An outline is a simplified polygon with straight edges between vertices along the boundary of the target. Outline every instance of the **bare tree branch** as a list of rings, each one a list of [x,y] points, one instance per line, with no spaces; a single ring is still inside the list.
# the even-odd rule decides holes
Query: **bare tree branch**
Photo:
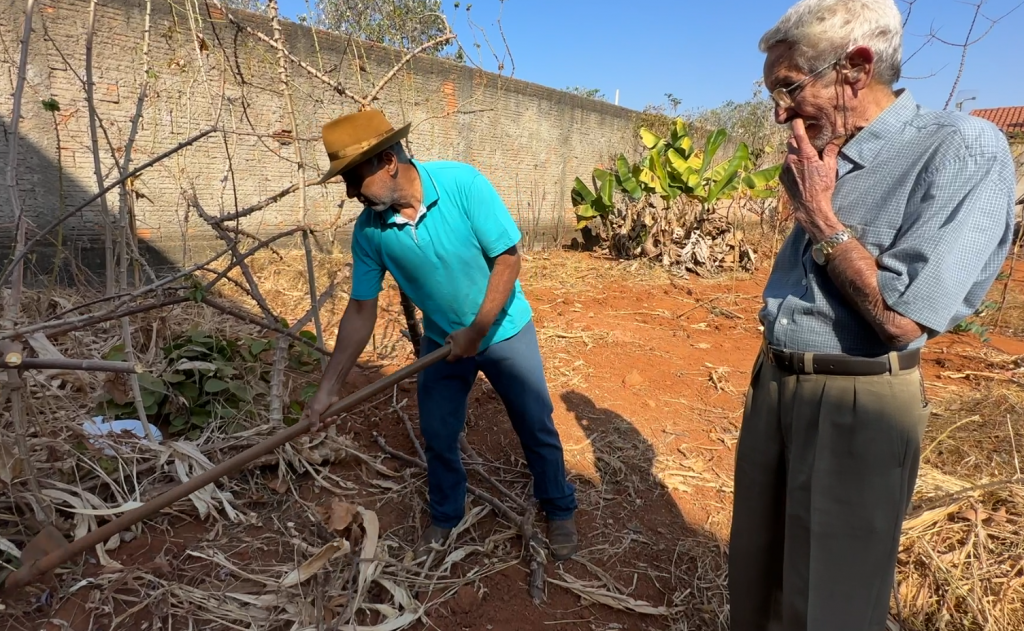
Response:
[[[68,219],[72,217],[111,190],[119,186],[124,182],[187,147],[217,130],[215,126],[207,129],[151,159],[115,181],[107,185],[101,190],[71,210],[61,215],[29,241],[21,252],[15,255],[2,276],[0,276],[0,286],[4,285],[24,259],[26,255],[35,245]]]
[[[135,299],[163,288],[172,282],[200,270],[228,253],[229,249],[219,253],[214,257],[203,263],[195,265],[172,276],[124,295],[117,303],[107,310],[96,314],[85,314],[63,320],[51,320],[44,322],[38,322],[12,331],[0,330],[0,340],[17,337],[39,331],[45,331],[55,336],[96,324],[120,318],[125,315],[132,315],[172,304],[177,304],[191,300],[189,296],[173,297],[162,301],[158,300],[149,306],[135,307],[122,311],[130,303]],[[204,294],[212,290],[214,286],[226,277],[240,263],[276,241],[286,238],[306,228],[298,226],[268,238],[233,259],[228,266],[200,288],[200,293]],[[77,310],[80,306],[65,312]]]
[[[902,4],[906,5],[906,14],[905,14],[902,26],[905,29],[911,17],[913,10],[915,3],[916,5],[917,0],[901,0]]]
[[[220,9],[235,27],[256,37],[277,50],[281,51],[294,63],[333,89],[337,94],[348,97],[360,104],[366,105],[366,101],[352,93],[345,87],[296,57],[267,35],[240,22],[230,13],[220,0],[208,0]]]
[[[946,111],[954,98],[962,77],[970,44],[970,37],[975,27],[984,0],[980,0],[975,6],[975,10],[962,47],[959,68],[949,94],[943,108]],[[937,36],[933,36],[935,40],[941,43],[948,43]]]
[[[23,259],[27,249],[25,245],[25,227],[27,223],[17,190],[17,161],[19,145],[19,125],[24,88],[26,80],[29,48],[35,6],[35,0],[26,0],[17,81],[15,89],[11,121],[12,128],[7,169],[7,184],[15,220],[16,244],[16,256],[9,269],[15,273],[0,322],[0,331],[12,329],[19,316],[23,287]],[[12,403],[11,415],[15,430],[16,448],[25,468],[32,495],[32,504],[36,519],[40,523],[52,522],[53,512],[41,491],[27,442],[27,428],[24,417],[25,409],[22,394],[23,384],[19,370],[6,370],[7,382]],[[2,342],[5,356],[11,350],[21,350],[15,342]],[[0,285],[6,284],[6,274]]]
[[[451,30],[446,19],[441,15],[448,33],[431,41],[425,43],[413,50],[408,52],[406,56],[387,73],[384,76],[365,98],[361,103],[367,107],[375,101],[378,95],[383,89],[404,66],[416,56],[429,49],[454,40],[456,36]]]
[[[86,34],[85,49],[86,100],[89,122],[89,131],[94,174],[98,189],[104,189],[104,178],[101,164],[97,128],[97,115],[94,92],[95,84],[93,73],[93,46],[95,27],[97,0],[91,0],[89,10],[89,21]],[[104,227],[104,249],[106,294],[114,294],[114,283],[116,276],[114,264],[112,228],[110,215],[105,194],[99,198],[102,219]]]
[[[924,39],[919,47],[902,61],[904,67],[923,50],[933,43],[938,43],[960,50],[959,67],[943,109],[948,109],[958,90],[962,80],[968,54],[969,48],[977,44],[990,34],[997,24],[1016,11],[1024,4],[1023,0],[1003,14],[992,19],[981,12],[986,0],[975,0],[966,4],[973,8],[973,14],[963,41],[952,41],[939,35],[939,30],[932,23],[927,34],[919,36]],[[918,0],[899,0],[905,8],[903,26],[905,31],[909,23]],[[939,74],[949,64],[945,64],[937,70],[922,76],[903,76],[908,80],[918,80],[930,78]],[[978,26],[979,18],[988,23],[984,31],[979,35],[975,36],[975,32]]]
[[[20,314],[20,305],[23,288],[23,259],[28,248],[25,243],[27,222],[21,205],[17,187],[17,173],[18,153],[20,136],[19,131],[22,101],[26,79],[29,47],[34,9],[34,0],[27,0],[26,5],[17,79],[15,88],[11,120],[11,136],[7,167],[6,181],[15,222],[16,243],[14,260],[8,267],[9,273],[0,278],[0,288],[6,283],[12,273],[14,276],[4,309],[0,329],[10,329]]]
[[[125,145],[124,158],[122,163],[117,166],[122,177],[130,164],[132,153],[143,111],[143,107],[148,86],[151,0],[146,0],[146,11],[143,44],[143,77],[128,139]],[[120,191],[119,218],[119,263],[120,289],[125,290],[128,286],[128,259],[129,226],[128,209],[132,199],[126,183],[122,185]],[[129,378],[137,415],[143,427],[147,439],[152,442],[156,442],[143,401],[138,375],[133,373]],[[122,343],[128,363],[134,364],[136,360],[129,317],[122,317],[120,322],[122,331]],[[108,289],[113,287],[112,280],[108,279]]]
[[[269,7],[271,14],[275,40],[278,44],[278,62],[280,79],[293,134],[298,136],[298,124],[291,92],[291,85],[284,51],[285,47],[276,0],[270,0]],[[314,264],[308,231],[303,231],[302,241],[305,258],[311,311],[317,340],[323,341],[323,330],[318,305]],[[307,221],[307,214],[305,168],[300,141],[293,142],[297,167],[299,202],[299,221],[304,225]],[[275,347],[274,370],[283,370],[287,343],[280,337]],[[275,420],[282,415],[279,410],[273,409],[270,418]],[[321,355],[321,368],[326,369],[326,359]]]

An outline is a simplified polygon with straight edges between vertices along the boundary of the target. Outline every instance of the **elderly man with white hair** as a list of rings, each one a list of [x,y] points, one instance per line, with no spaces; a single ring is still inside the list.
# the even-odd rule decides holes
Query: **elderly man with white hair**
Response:
[[[737,449],[729,570],[732,630],[881,631],[885,627],[902,523],[916,481],[923,434],[930,412],[918,363],[924,342],[950,329],[976,309],[993,282],[1008,252],[1013,225],[1014,173],[1007,141],[994,125],[975,117],[921,107],[906,89],[893,89],[901,73],[902,17],[892,0],[801,0],[761,38],[765,82],[775,101],[776,122],[792,126],[781,181],[792,202],[795,225],[778,255],[763,294],[764,341],[752,371]]]

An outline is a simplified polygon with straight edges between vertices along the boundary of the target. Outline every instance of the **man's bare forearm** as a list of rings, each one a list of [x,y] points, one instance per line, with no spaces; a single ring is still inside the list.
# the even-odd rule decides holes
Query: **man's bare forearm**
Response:
[[[497,256],[491,272],[483,301],[471,326],[477,333],[483,336],[488,332],[510,296],[521,269],[521,258],[515,246]]]
[[[334,392],[339,388],[353,367],[371,337],[375,325],[377,310],[377,299],[365,301],[350,301],[340,321],[334,351],[325,370],[321,383],[321,388]]]
[[[893,347],[904,345],[920,337],[924,331],[920,325],[890,308],[881,294],[877,279],[878,267],[874,257],[855,239],[850,239],[837,246],[832,252],[828,267],[829,275],[844,295],[872,325],[886,343]]]

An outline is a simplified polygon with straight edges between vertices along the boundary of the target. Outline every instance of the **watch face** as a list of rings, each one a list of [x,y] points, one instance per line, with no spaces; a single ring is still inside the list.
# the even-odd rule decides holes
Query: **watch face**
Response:
[[[823,265],[825,261],[825,254],[822,248],[818,247],[814,247],[812,250],[812,257],[814,261],[820,265]]]

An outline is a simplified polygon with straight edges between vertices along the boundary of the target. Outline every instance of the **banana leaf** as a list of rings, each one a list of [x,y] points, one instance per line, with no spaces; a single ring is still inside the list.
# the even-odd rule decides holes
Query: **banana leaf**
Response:
[[[619,185],[632,199],[637,200],[642,196],[642,191],[633,174],[633,172],[628,161],[624,155],[620,155],[617,160],[616,165],[618,173],[617,180]]]
[[[742,168],[749,160],[749,150],[746,144],[741,142],[733,156],[726,164],[726,169],[720,178],[712,183],[709,188],[706,204],[711,205],[719,198],[725,188],[738,178],[738,174]]]
[[[718,128],[708,138],[705,144],[704,155],[698,174],[702,177],[712,164],[714,156],[725,141],[727,137],[727,131],[723,128]]]

